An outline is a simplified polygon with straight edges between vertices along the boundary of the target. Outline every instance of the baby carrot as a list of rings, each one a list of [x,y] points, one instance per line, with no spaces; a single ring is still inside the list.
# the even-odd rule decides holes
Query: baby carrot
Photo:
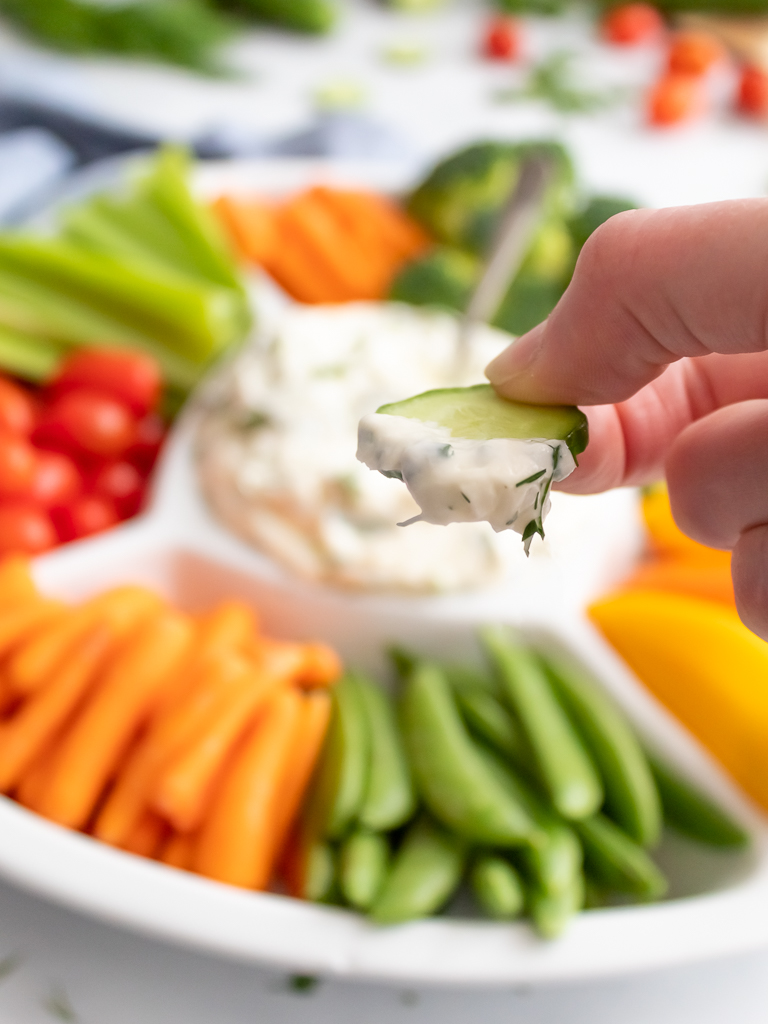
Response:
[[[243,679],[236,692],[226,694],[218,708],[212,712],[206,728],[176,757],[160,775],[152,792],[151,803],[154,809],[167,818],[178,831],[187,832],[199,827],[208,806],[215,781],[234,746],[256,714],[283,682],[283,677],[269,673],[254,672]]]
[[[97,838],[114,845],[121,845],[136,826],[148,803],[157,776],[177,754],[201,733],[220,704],[223,694],[229,693],[243,681],[249,670],[248,661],[236,655],[220,658],[208,666],[194,692],[188,694],[182,706],[168,708],[165,714],[154,718],[147,732],[131,753],[127,763],[120,773],[98,817],[93,830]]]
[[[129,852],[148,858],[155,858],[163,847],[167,832],[167,824],[158,816],[147,812],[141,819],[122,848]]]
[[[38,598],[38,592],[30,573],[29,560],[23,556],[11,555],[3,559],[0,563],[0,604],[5,605]]]
[[[55,773],[37,805],[40,813],[64,825],[80,829],[86,824],[103,789],[116,768],[133,736],[145,720],[153,704],[186,653],[192,630],[189,620],[177,612],[164,611],[143,624],[112,662],[97,688],[61,742]]]
[[[343,666],[339,657],[333,649],[323,643],[307,643],[302,646],[303,662],[299,671],[297,681],[299,685],[309,688],[321,688],[330,686],[340,678],[343,670]]]
[[[211,812],[202,829],[193,862],[194,870],[215,879],[248,888],[264,888],[269,881],[274,853],[273,835],[279,804],[283,798],[279,783],[284,776],[301,716],[302,699],[294,690],[284,689],[273,698],[265,714],[238,751],[223,781]]]
[[[38,632],[12,656],[8,666],[10,680],[20,694],[29,694],[41,687],[61,663],[76,651],[83,638],[96,622],[105,621],[112,626],[118,636],[123,635],[162,606],[161,599],[146,588],[126,585],[101,594],[66,615],[48,629]]]
[[[331,697],[322,691],[309,694],[302,698],[301,712],[293,740],[291,753],[288,759],[285,773],[279,784],[281,796],[277,809],[272,838],[273,850],[272,854],[273,860],[279,857],[305,794],[321,750],[330,720],[331,708]]]
[[[158,859],[168,865],[184,870],[189,870],[192,862],[197,837],[193,834],[172,833],[161,850]]]
[[[0,657],[5,657],[19,644],[25,643],[33,636],[58,620],[63,620],[67,611],[66,606],[59,602],[40,599],[34,599],[3,609],[0,615]]]
[[[91,685],[113,643],[113,634],[104,623],[95,625],[84,639],[76,656],[63,663],[49,683],[24,704],[11,720],[0,725],[0,791],[7,792],[15,786],[23,774],[61,729]]]

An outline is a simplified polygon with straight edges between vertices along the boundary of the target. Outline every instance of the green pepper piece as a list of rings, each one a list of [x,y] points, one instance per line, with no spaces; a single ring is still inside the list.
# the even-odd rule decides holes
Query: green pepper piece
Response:
[[[566,819],[586,818],[601,806],[603,799],[603,787],[594,765],[557,699],[541,667],[532,653],[513,643],[498,629],[485,629],[482,634],[484,644],[498,670],[505,695],[522,726],[533,753],[542,782],[556,810]]]
[[[482,749],[474,743],[464,725],[445,677],[436,665],[423,663],[416,668],[405,685],[401,703],[401,718],[406,746],[417,788],[428,808],[437,819],[467,839],[483,844],[509,847],[536,840],[537,829],[529,813],[500,782],[484,760]]]
[[[644,846],[652,846],[659,840],[662,817],[659,796],[648,762],[637,738],[624,717],[608,696],[583,670],[561,655],[552,653],[542,658],[555,691],[573,720],[600,771],[606,795],[606,811],[629,836]]]
[[[393,707],[389,696],[378,686],[361,676],[357,681],[364,714],[367,718],[370,741],[370,763],[366,788],[358,817],[360,824],[374,831],[387,831],[399,827],[413,816],[416,804],[411,774]]]
[[[470,875],[470,881],[477,900],[489,916],[498,920],[511,920],[521,915],[525,906],[525,890],[519,874],[508,860],[496,855],[481,855],[475,862]]]
[[[421,818],[411,826],[397,853],[383,888],[370,911],[371,918],[381,924],[394,924],[434,914],[446,903],[460,882],[465,862],[465,849],[461,841],[426,818]]]
[[[645,851],[608,818],[600,813],[574,824],[583,843],[587,870],[600,884],[613,891],[632,894],[645,901],[652,901],[662,897],[667,890],[667,880]]]
[[[743,848],[749,845],[750,839],[749,833],[708,797],[677,774],[655,757],[649,756],[650,765],[660,793],[665,822],[677,831],[701,843],[721,848]]]
[[[390,852],[387,839],[380,833],[359,829],[349,835],[341,846],[339,866],[339,884],[342,895],[349,904],[359,910],[368,910],[376,899],[384,884],[389,864]]]

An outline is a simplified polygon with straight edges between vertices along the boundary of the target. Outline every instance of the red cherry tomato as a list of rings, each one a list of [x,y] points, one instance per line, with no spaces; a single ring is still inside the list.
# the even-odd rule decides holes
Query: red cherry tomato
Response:
[[[73,389],[87,389],[102,392],[120,401],[129,407],[136,416],[143,416],[156,406],[160,396],[162,380],[158,363],[150,356],[140,352],[114,348],[88,348],[77,351],[64,362],[52,384],[53,395],[59,396]]]
[[[669,55],[669,70],[672,74],[693,75],[703,75],[715,64],[723,59],[724,54],[723,49],[718,40],[708,32],[679,32],[673,39]]]
[[[648,120],[653,125],[663,127],[670,126],[691,119],[700,113],[706,104],[700,78],[689,75],[669,75],[663,77],[653,88],[648,98]]]
[[[765,118],[768,114],[768,72],[754,66],[747,66],[742,69],[737,98],[737,109],[742,113],[752,117]]]
[[[37,463],[37,452],[26,439],[9,433],[0,433],[0,498],[15,498],[28,497],[32,489]]]
[[[79,469],[71,459],[62,453],[39,450],[37,454],[37,463],[31,489],[31,498],[37,504],[48,509],[66,504],[78,496],[82,489],[82,478]]]
[[[12,502],[0,506],[0,555],[18,553],[34,555],[54,547],[57,542],[57,536],[50,518],[46,512],[28,503],[22,502]]]
[[[642,3],[628,3],[611,8],[605,15],[602,21],[601,30],[603,36],[608,42],[618,45],[630,46],[650,42],[661,37],[664,27],[664,21],[658,10],[650,4]]]
[[[487,25],[482,42],[482,54],[489,59],[511,61],[520,56],[521,48],[521,32],[519,23],[514,19],[509,17],[499,16],[492,19]]]
[[[111,501],[121,519],[129,518],[139,512],[144,494],[144,479],[135,466],[126,461],[117,461],[109,464],[100,469],[94,478],[92,487],[94,494]]]
[[[155,414],[149,414],[137,423],[134,443],[124,456],[145,475],[150,471],[154,464],[165,436],[165,426],[161,418]]]
[[[52,510],[51,516],[60,540],[66,542],[83,538],[103,531],[119,523],[119,517],[113,504],[105,498],[94,495],[87,495],[77,499],[65,506]]]
[[[106,459],[119,457],[131,447],[136,437],[136,420],[126,405],[101,392],[80,388],[66,393],[52,403],[42,417],[33,438],[40,446],[82,455]]]
[[[35,405],[33,399],[24,389],[4,378],[0,377],[0,429],[22,436],[29,436],[33,429],[35,416]]]

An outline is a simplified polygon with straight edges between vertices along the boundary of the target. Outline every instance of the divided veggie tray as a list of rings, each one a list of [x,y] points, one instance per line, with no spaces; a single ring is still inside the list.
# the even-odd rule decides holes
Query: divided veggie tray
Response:
[[[526,923],[499,924],[446,916],[383,929],[348,911],[231,887],[128,854],[53,824],[5,798],[0,799],[0,873],[24,887],[98,917],[156,936],[227,956],[266,963],[290,971],[425,984],[497,985],[597,977],[736,953],[768,944],[768,826],[706,755],[635,680],[589,624],[582,611],[585,602],[610,581],[622,556],[636,543],[632,496],[626,492],[591,500],[597,516],[614,527],[594,530],[594,541],[559,564],[532,557],[515,585],[461,596],[418,598],[364,595],[325,588],[296,579],[242,543],[212,519],[197,492],[191,453],[196,413],[193,405],[179,420],[161,461],[150,508],[145,515],[107,534],[68,546],[36,560],[34,573],[41,588],[50,595],[79,600],[121,581],[149,584],[187,610],[202,610],[231,595],[253,603],[267,632],[277,636],[323,640],[333,644],[347,663],[384,677],[384,651],[393,641],[425,654],[478,661],[477,629],[488,621],[514,624],[531,641],[566,647],[589,667],[627,712],[648,744],[716,799],[750,830],[754,842],[745,854],[706,852],[682,840],[667,840],[658,856],[672,883],[668,900],[652,905],[591,910],[580,913],[563,936],[552,942],[540,940]],[[319,176],[393,190],[403,183],[396,168],[357,167],[321,172],[316,161],[204,167],[198,181],[204,194],[240,183],[267,192],[305,185]],[[551,523],[569,510],[555,508]]]

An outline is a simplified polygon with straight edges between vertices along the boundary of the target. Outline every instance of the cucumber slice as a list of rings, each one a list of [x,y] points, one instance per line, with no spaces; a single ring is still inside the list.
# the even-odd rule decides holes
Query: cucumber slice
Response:
[[[515,402],[501,398],[490,385],[481,384],[474,386],[431,390],[402,401],[381,406],[376,413],[412,418],[447,428],[452,436],[475,440],[489,440],[499,438],[560,440],[565,441],[574,458],[584,451],[588,442],[588,428],[586,416],[576,407],[532,405]]]

